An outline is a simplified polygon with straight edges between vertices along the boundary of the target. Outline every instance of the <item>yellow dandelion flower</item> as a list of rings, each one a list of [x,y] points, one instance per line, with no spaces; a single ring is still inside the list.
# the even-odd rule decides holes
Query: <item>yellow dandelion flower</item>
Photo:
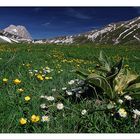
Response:
[[[37,75],[37,79],[43,81],[45,79],[41,76],[43,75],[38,74],[40,75]]]
[[[22,80],[16,79],[12,82],[14,82],[14,84],[18,85],[19,83],[20,85],[21,81]]]
[[[25,125],[27,123],[27,119],[23,118],[19,118],[21,119],[19,121],[21,125]]]
[[[24,99],[26,100],[24,101],[30,101],[31,97],[30,99],[30,96],[26,96]]]
[[[40,116],[36,115],[32,115],[31,117],[31,121],[34,123],[38,122],[40,120]]]
[[[7,78],[3,78],[2,82],[3,80],[3,83],[7,83],[8,81],[8,79]]]

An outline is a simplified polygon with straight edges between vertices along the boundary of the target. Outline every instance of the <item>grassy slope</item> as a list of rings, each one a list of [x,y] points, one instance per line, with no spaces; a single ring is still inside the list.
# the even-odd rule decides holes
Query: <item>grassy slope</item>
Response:
[[[1,80],[5,77],[9,79],[8,85],[2,85],[1,81],[0,104],[0,132],[10,133],[13,132],[52,132],[56,133],[69,132],[73,133],[82,132],[108,133],[127,132],[140,132],[140,125],[134,128],[134,124],[128,119],[124,120],[124,123],[114,120],[108,115],[103,112],[96,112],[89,114],[86,116],[81,116],[81,109],[97,108],[97,109],[101,107],[95,104],[94,100],[86,100],[82,101],[78,104],[72,103],[66,99],[63,100],[64,105],[69,108],[62,111],[56,111],[52,108],[49,114],[50,116],[50,121],[49,123],[27,126],[24,128],[19,125],[19,118],[23,116],[23,110],[29,107],[29,116],[36,114],[43,115],[43,113],[39,107],[41,103],[40,99],[40,95],[53,95],[51,89],[55,88],[59,91],[63,87],[67,86],[68,81],[74,78],[79,78],[70,70],[79,69],[86,71],[88,69],[92,70],[94,64],[93,57],[94,55],[98,55],[100,50],[105,51],[112,59],[116,59],[121,56],[125,58],[125,63],[128,64],[135,70],[139,73],[140,65],[140,61],[133,58],[133,55],[140,57],[140,48],[133,46],[129,47],[123,46],[102,46],[100,47],[96,45],[73,46],[64,46],[44,45],[16,44],[12,45],[8,44],[0,44],[0,58],[2,58],[0,61],[0,76]],[[29,77],[28,70],[32,68],[37,69],[47,66],[55,70],[49,75],[53,77],[53,80],[47,81],[38,81],[34,78]],[[22,80],[22,84],[17,87],[12,82],[14,78],[18,78]],[[31,102],[25,105],[24,96],[29,95],[31,96]],[[20,87],[25,89],[25,92],[20,97],[16,91]],[[64,59],[70,60],[74,61],[65,63],[63,61]],[[31,68],[22,65],[31,63]],[[54,94],[64,94],[60,91]],[[57,64],[60,64],[62,68],[58,68]],[[61,69],[64,71],[60,73],[57,72]]]

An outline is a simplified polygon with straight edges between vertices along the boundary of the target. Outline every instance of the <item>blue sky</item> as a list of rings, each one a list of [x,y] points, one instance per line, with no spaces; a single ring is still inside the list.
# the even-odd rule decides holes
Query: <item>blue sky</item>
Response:
[[[0,29],[4,29],[5,28],[11,24],[17,25],[21,25],[25,26],[30,33],[31,35],[34,39],[56,37],[54,36],[70,35],[85,32],[96,28],[100,28],[110,23],[115,22],[127,20],[140,16],[140,7],[0,7]]]

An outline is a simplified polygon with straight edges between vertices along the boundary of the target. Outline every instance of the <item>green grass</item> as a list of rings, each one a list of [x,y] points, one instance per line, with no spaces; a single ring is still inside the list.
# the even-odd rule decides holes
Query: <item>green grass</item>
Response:
[[[88,112],[91,109],[100,109],[104,107],[104,105],[100,105],[100,106],[95,103],[95,99],[83,100],[79,103],[72,102],[68,99],[63,98],[61,101],[65,106],[63,110],[58,111],[54,105],[50,110],[49,114],[50,120],[49,122],[41,122],[33,124],[28,122],[24,127],[19,124],[19,118],[24,117],[30,119],[31,115],[34,114],[42,116],[45,113],[40,108],[40,104],[44,102],[40,98],[41,95],[63,96],[64,92],[61,90],[63,86],[64,87],[68,86],[68,81],[72,79],[79,78],[72,70],[79,69],[86,72],[90,72],[95,64],[93,57],[98,55],[101,50],[105,52],[109,55],[112,60],[116,60],[120,57],[123,57],[125,61],[125,64],[127,64],[134,70],[138,73],[140,73],[140,61],[133,56],[140,57],[140,48],[137,46],[115,46],[84,45],[79,46],[77,45],[74,46],[70,45],[66,46],[62,45],[44,45],[22,44],[1,44],[0,47],[0,114],[0,132],[3,133],[70,133],[140,133],[140,123],[136,126],[134,126],[134,122],[128,118],[124,119],[121,121],[113,119],[110,115],[104,112],[95,112],[89,113],[84,116],[81,115],[81,111],[85,108]],[[48,75],[54,79],[48,80],[39,81],[34,77],[30,77],[29,72],[30,69],[41,69],[41,67],[45,67],[47,66],[54,70]],[[18,85],[13,85],[13,80],[17,78],[23,81]],[[32,98],[27,104],[24,100],[24,97],[28,95]],[[4,78],[8,78],[8,83],[3,85],[2,79]],[[23,88],[24,92],[20,94],[17,91],[18,88]],[[55,92],[51,92],[54,88],[58,90]],[[30,64],[31,66],[27,68],[26,64]],[[53,101],[48,104],[53,104]],[[27,114],[24,113],[26,110]],[[62,69],[63,71],[59,73]]]

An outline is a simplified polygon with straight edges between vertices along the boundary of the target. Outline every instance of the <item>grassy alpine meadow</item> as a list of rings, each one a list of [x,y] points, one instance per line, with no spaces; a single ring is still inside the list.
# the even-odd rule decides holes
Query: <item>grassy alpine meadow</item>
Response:
[[[94,58],[98,56],[101,50],[108,55],[111,61],[117,61],[123,58],[125,67],[134,71],[138,74],[140,74],[140,50],[139,46],[126,46],[96,45],[92,44],[82,45],[50,45],[44,44],[40,45],[30,44],[1,44],[0,47],[0,129],[0,133],[140,133],[140,124],[138,110],[137,111],[137,117],[129,117],[129,111],[125,111],[121,106],[120,110],[122,114],[120,118],[114,117],[114,113],[108,113],[105,108],[106,99],[90,97],[81,98],[71,97],[73,93],[67,89],[72,89],[71,87],[75,86],[75,83],[82,79],[75,71],[77,70],[88,74],[95,73],[98,65]],[[80,94],[75,95],[79,96]]]

